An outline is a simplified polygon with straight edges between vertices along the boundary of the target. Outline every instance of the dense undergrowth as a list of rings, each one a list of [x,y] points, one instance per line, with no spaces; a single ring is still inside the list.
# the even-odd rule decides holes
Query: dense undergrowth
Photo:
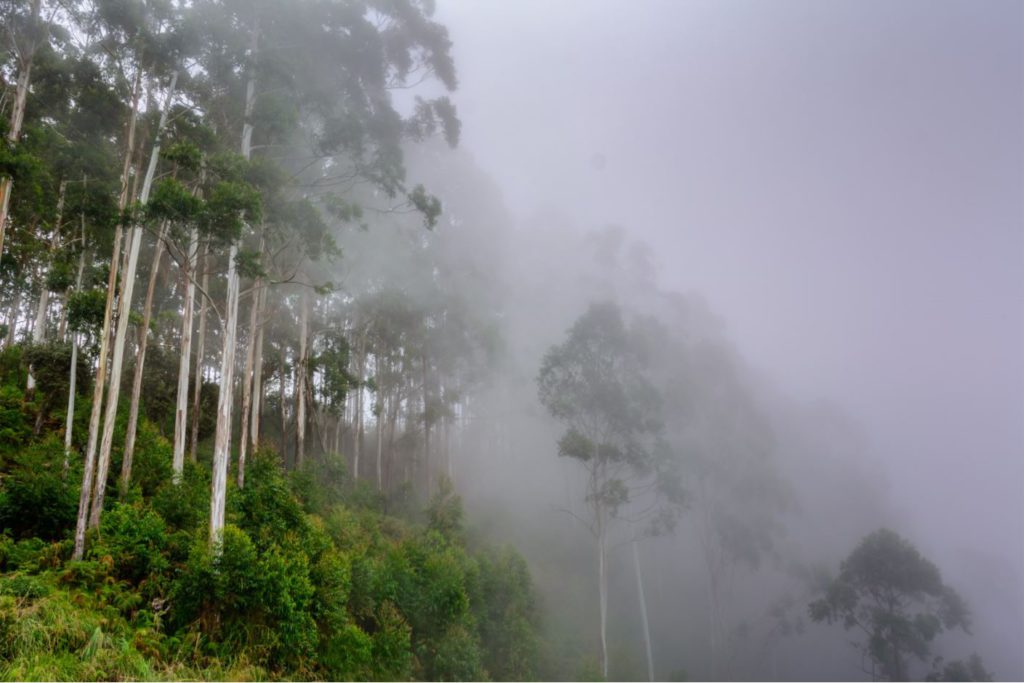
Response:
[[[111,467],[110,493],[100,528],[89,534],[84,561],[70,561],[81,474],[77,449],[65,469],[64,446],[56,427],[64,422],[59,405],[43,386],[26,396],[20,348],[0,353],[0,637],[0,677],[7,680],[184,679],[351,679],[514,680],[540,676],[537,607],[527,567],[515,550],[487,547],[466,538],[459,499],[443,484],[423,511],[397,505],[349,479],[339,456],[320,456],[298,471],[286,471],[275,452],[263,450],[251,460],[244,489],[230,488],[226,526],[220,547],[211,549],[208,539],[209,471],[203,463],[187,465],[182,482],[171,483],[171,447],[151,421],[141,423],[130,490],[116,492],[117,459]],[[76,407],[76,436],[83,439],[89,406],[84,394]]]

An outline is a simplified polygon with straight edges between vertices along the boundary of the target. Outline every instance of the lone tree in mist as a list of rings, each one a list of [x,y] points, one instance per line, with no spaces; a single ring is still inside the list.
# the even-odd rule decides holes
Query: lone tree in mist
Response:
[[[810,616],[817,622],[841,622],[846,630],[856,628],[863,632],[867,640],[856,645],[870,665],[864,669],[875,680],[901,681],[910,679],[909,662],[911,656],[925,662],[932,642],[941,631],[959,627],[969,632],[969,612],[965,603],[957,593],[943,583],[938,568],[920,554],[912,544],[888,529],[879,529],[865,538],[840,566],[840,575],[824,588],[824,595],[810,604]]]
[[[675,480],[666,469],[663,449],[659,448],[660,419],[660,398],[645,375],[643,358],[635,339],[623,322],[619,307],[610,303],[593,304],[572,326],[564,343],[551,348],[543,359],[538,379],[539,399],[554,417],[566,424],[567,429],[559,442],[559,455],[573,458],[580,462],[586,473],[586,501],[589,517],[585,522],[597,541],[601,653],[603,675],[608,676],[607,625],[607,560],[609,529],[622,510],[629,509],[632,517],[631,503],[643,498],[648,512],[659,511],[654,520],[665,521],[667,509],[659,510],[652,501],[660,494],[669,493],[669,500],[677,500],[672,484]]]

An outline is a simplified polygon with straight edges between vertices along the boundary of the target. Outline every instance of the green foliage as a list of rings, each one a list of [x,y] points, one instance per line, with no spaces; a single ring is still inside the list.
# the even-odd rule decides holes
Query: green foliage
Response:
[[[484,652],[483,665],[495,680],[532,680],[538,676],[537,664],[540,646],[537,635],[540,613],[525,560],[511,548],[481,552],[477,558],[478,572],[471,598],[472,609],[477,623]]]
[[[63,447],[56,435],[17,450],[4,466],[0,508],[7,531],[0,542],[0,677],[87,678],[281,678],[370,680],[527,678],[536,675],[536,608],[525,562],[511,550],[469,554],[463,545],[462,505],[447,481],[422,516],[429,526],[422,527],[381,515],[378,494],[350,485],[342,457],[311,459],[307,469],[288,475],[274,452],[262,450],[252,456],[244,489],[228,489],[229,522],[215,548],[208,543],[209,476],[206,467],[187,463],[180,483],[171,483],[169,443],[145,419],[140,422],[132,494],[107,506],[99,529],[88,534],[86,560],[70,562],[78,483],[76,457],[66,479],[63,475]]]
[[[54,436],[24,448],[14,455],[11,465],[3,479],[0,491],[0,528],[8,530],[17,538],[36,537],[47,540],[61,539],[70,527],[74,526],[78,503],[78,492],[80,477],[75,471],[64,472],[64,445]]]
[[[908,676],[908,657],[926,660],[932,640],[944,630],[956,628],[969,629],[969,614],[966,605],[955,591],[943,584],[938,568],[922,556],[913,545],[888,529],[881,529],[865,537],[841,565],[839,576],[827,585],[823,596],[809,604],[810,617],[815,621],[840,622],[846,630],[857,627],[868,640],[858,646],[887,680],[906,680]]]
[[[242,529],[229,525],[224,528],[218,543],[211,548],[203,533],[198,534],[186,565],[172,591],[172,622],[181,625],[199,622],[218,652],[247,651],[258,661],[299,665],[311,654],[316,642],[315,627],[308,609],[314,591],[309,579],[307,560],[300,553],[284,551],[274,545],[262,554]]]
[[[136,506],[118,503],[103,515],[99,535],[88,553],[90,558],[110,558],[114,577],[138,585],[145,581],[159,580],[170,565],[163,553],[167,545],[167,536],[164,520],[153,511]]]
[[[32,428],[28,417],[23,409],[24,396],[20,386],[11,384],[0,385],[0,456],[16,452],[23,445],[29,442],[32,436]]]
[[[924,680],[929,681],[994,681],[994,675],[986,669],[980,656],[974,653],[966,661],[960,660],[955,660],[944,664],[941,657],[935,659],[932,670]]]
[[[436,531],[450,541],[461,541],[463,534],[463,520],[464,516],[461,499],[455,493],[451,481],[445,477],[441,479],[438,490],[433,496],[427,509],[429,529]]]
[[[106,302],[106,292],[96,289],[73,292],[69,297],[68,304],[68,324],[70,329],[78,331],[94,332],[100,328],[103,320]]]
[[[210,484],[209,475],[206,469],[189,461],[185,461],[183,471],[182,480],[177,484],[166,478],[155,491],[152,501],[153,508],[166,522],[170,528],[193,532],[208,521]]]
[[[330,508],[343,500],[349,479],[344,458],[338,454],[327,453],[322,455],[318,461],[308,461],[300,468],[290,474],[292,489],[300,500],[305,511],[311,513],[323,514]]]

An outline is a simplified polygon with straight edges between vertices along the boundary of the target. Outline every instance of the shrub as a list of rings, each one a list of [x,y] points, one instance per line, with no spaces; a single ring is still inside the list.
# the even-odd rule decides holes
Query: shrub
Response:
[[[164,520],[169,528],[187,531],[193,531],[201,527],[205,527],[209,517],[210,486],[209,473],[205,468],[189,461],[185,461],[181,481],[176,484],[169,477],[158,486],[151,501],[152,507]]]
[[[155,512],[131,505],[117,503],[103,514],[98,537],[88,553],[91,558],[110,557],[116,578],[138,585],[145,581],[158,583],[161,576],[168,568],[168,563],[163,554],[167,544],[167,539],[164,521]]]
[[[15,537],[36,537],[48,540],[60,539],[69,528],[73,528],[77,515],[79,479],[76,472],[71,471],[65,476],[63,471],[64,451],[62,442],[55,436],[42,442],[23,448],[13,459],[13,466],[3,481],[3,490],[0,496],[0,527],[10,530]]]
[[[228,524],[217,547],[211,549],[204,534],[197,534],[190,557],[172,591],[173,624],[179,628],[198,622],[213,644],[220,644],[224,653],[243,653],[260,665],[300,667],[313,652],[317,643],[316,629],[310,611],[314,590],[309,578],[309,569],[304,555],[272,547],[262,554],[245,532]]]

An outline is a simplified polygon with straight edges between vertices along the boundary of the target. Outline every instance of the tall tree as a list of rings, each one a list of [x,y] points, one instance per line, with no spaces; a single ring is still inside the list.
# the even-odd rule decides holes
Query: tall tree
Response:
[[[593,304],[572,326],[564,343],[551,348],[544,357],[537,380],[541,402],[553,416],[568,427],[558,445],[559,455],[573,458],[581,464],[586,476],[586,503],[590,516],[584,521],[596,540],[602,673],[608,675],[607,617],[608,613],[608,549],[610,533],[616,519],[629,503],[651,493],[675,491],[667,482],[674,477],[657,438],[660,431],[658,396],[645,374],[643,359],[618,307],[612,303]]]
[[[828,623],[840,622],[846,630],[857,629],[865,639],[855,644],[870,664],[865,670],[875,680],[906,681],[914,678],[910,670],[910,659],[926,661],[932,641],[944,630],[959,628],[969,632],[970,623],[968,608],[960,596],[943,582],[938,568],[920,554],[914,546],[891,530],[881,529],[865,537],[842,563],[839,575],[825,586],[822,596],[809,605],[811,619]]]

